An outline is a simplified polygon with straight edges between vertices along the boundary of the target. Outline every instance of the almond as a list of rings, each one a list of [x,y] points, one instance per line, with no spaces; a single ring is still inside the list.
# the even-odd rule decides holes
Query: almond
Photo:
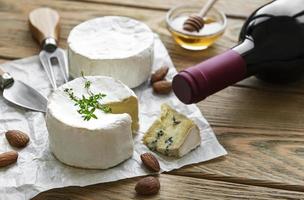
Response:
[[[7,152],[0,154],[0,167],[5,167],[16,162],[18,157],[18,153],[15,151],[10,151],[8,152]]]
[[[172,83],[168,81],[162,80],[164,81],[160,81],[153,83],[153,90],[155,93],[162,94],[167,94],[171,92],[172,88]]]
[[[155,83],[155,82],[163,80],[167,74],[169,70],[169,68],[165,66],[163,67],[162,67],[159,69],[155,71],[156,72],[152,74],[151,79],[151,84]]]
[[[26,134],[18,130],[10,130],[8,131],[7,131],[5,135],[10,145],[14,147],[21,148],[25,147],[29,141],[29,136]]]
[[[160,188],[160,183],[158,179],[154,177],[150,176],[143,178],[137,182],[136,186],[135,187],[135,191],[138,193],[136,194],[145,195],[150,195],[157,194]]]
[[[143,155],[142,153],[140,157],[144,165],[150,170],[154,172],[158,172],[160,171],[160,167],[159,163],[157,159],[153,154],[149,153],[144,153]]]

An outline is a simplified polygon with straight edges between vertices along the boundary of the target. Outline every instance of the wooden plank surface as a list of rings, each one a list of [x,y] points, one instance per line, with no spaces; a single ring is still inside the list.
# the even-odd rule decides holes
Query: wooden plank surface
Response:
[[[258,190],[268,190],[268,194],[258,196],[262,199],[269,199],[273,196],[266,196],[274,193],[286,200],[300,197],[296,195],[285,196],[275,190],[243,185],[242,184],[284,189],[304,192],[304,136],[303,92],[304,86],[303,81],[285,86],[276,86],[259,81],[254,78],[250,78],[226,89],[198,104],[201,110],[214,129],[219,140],[230,154],[224,158],[183,168],[171,173],[182,176],[162,175],[162,180],[171,193],[182,194],[174,190],[174,182],[170,179],[179,181],[181,188],[186,188],[189,193],[193,192],[192,187],[198,181],[203,184],[199,189],[203,191],[198,193],[196,197],[210,197],[209,193],[219,195],[213,190],[219,190],[230,182],[239,183],[234,185],[231,193],[224,193],[226,197],[235,197],[233,191],[238,191],[240,187],[248,187],[248,191],[244,192],[244,198],[254,198],[253,194]],[[178,0],[147,0],[143,1],[135,0],[88,0],[84,1],[66,0],[20,0],[16,1],[6,0],[0,0],[0,62],[30,56],[38,53],[39,49],[31,37],[28,29],[27,16],[31,9],[41,6],[49,6],[58,10],[62,18],[62,33],[60,39],[60,45],[65,49],[68,34],[72,27],[87,19],[105,15],[125,15],[145,22],[158,34],[166,46],[178,71],[224,51],[237,43],[239,31],[244,21],[239,19],[229,19],[225,35],[212,47],[206,51],[194,52],[184,50],[175,44],[166,28],[164,20],[167,10],[172,7],[183,2]],[[108,198],[109,192],[113,192],[116,186],[122,189],[120,193],[132,199],[136,198],[132,192],[135,180],[128,180],[112,184],[104,184],[79,190],[79,188],[56,190],[44,194],[37,199],[57,199],[71,195],[76,198],[85,199],[72,194],[84,191],[88,195],[88,199],[96,199],[97,195],[106,193],[100,197]],[[228,14],[247,15],[268,0],[242,0],[219,0],[216,6]],[[173,196],[164,190],[155,199],[172,199],[179,196]],[[199,179],[209,179],[226,181],[220,183]],[[186,2],[198,4],[202,1],[189,0]],[[204,186],[205,181],[212,185],[211,189]],[[196,179],[187,178],[189,176],[196,177]]]
[[[218,181],[213,181],[187,177],[183,177],[168,175],[160,175],[161,190],[158,195],[148,197],[136,195],[134,187],[138,178],[131,179],[110,183],[91,186],[82,188],[80,187],[67,187],[69,188],[51,190],[45,193],[44,192],[32,199],[34,200],[103,200],[107,199],[111,200],[146,199],[164,199],[168,200],[183,199],[191,200],[224,199],[245,199],[266,200],[270,200],[274,199],[278,200],[283,199],[300,199],[303,197],[303,193],[260,187],[229,183]]]
[[[166,10],[170,9],[175,6],[183,4],[187,4],[196,5],[199,7],[203,5],[207,1],[205,0],[187,0],[186,2],[181,0],[146,0],[142,1],[134,0],[126,0],[128,1],[122,0],[84,0],[85,2],[92,3],[99,3],[113,5],[123,6],[127,6],[141,8],[146,8],[156,10]],[[218,8],[227,14],[238,15],[242,15],[246,16],[257,8],[257,6],[263,5],[265,2],[265,0],[256,0],[252,1],[252,0],[248,3],[244,4],[244,0],[230,0],[228,4],[228,0],[220,0],[214,5]],[[240,9],[240,5],[242,5],[242,9]]]
[[[189,176],[214,180],[221,180],[230,182],[284,189],[304,192],[303,176],[304,148],[303,149],[304,135],[300,132],[273,130],[264,130],[240,128],[237,129],[233,128],[221,127],[215,128],[218,138],[229,151],[229,155],[225,157],[198,165],[192,165],[169,173],[172,174]]]
[[[39,53],[38,45],[33,44],[33,40],[28,30],[27,16],[31,9],[41,6],[49,6],[58,10],[62,18],[62,31],[60,39],[60,44],[64,49],[66,46],[66,39],[71,28],[85,20],[99,16],[108,15],[118,15],[122,12],[124,16],[127,16],[135,18],[145,22],[155,31],[159,33],[166,46],[169,50],[171,56],[177,60],[176,64],[180,69],[194,64],[205,58],[210,57],[221,52],[230,47],[236,42],[238,33],[243,21],[239,20],[229,20],[229,24],[227,34],[212,48],[207,52],[192,52],[190,55],[188,50],[185,50],[175,44],[166,28],[165,19],[166,11],[161,11],[119,6],[113,6],[106,4],[96,4],[92,3],[88,4],[80,2],[68,1],[53,1],[37,0],[33,1],[27,0],[22,0],[19,4],[14,1],[6,0],[2,0],[0,6],[0,22],[2,25],[0,32],[1,39],[0,44],[0,56],[6,58],[12,58],[10,59],[25,57]],[[184,62],[180,62],[180,57],[185,54],[189,55]],[[23,6],[25,4],[28,6]]]
[[[208,116],[208,120],[213,126],[256,129],[283,131],[292,131],[303,132],[304,128],[304,114],[303,112],[304,106],[303,102],[304,98],[303,94],[289,92],[271,91],[253,88],[235,87],[230,87],[208,98],[204,101],[199,103],[198,105],[204,114]]]

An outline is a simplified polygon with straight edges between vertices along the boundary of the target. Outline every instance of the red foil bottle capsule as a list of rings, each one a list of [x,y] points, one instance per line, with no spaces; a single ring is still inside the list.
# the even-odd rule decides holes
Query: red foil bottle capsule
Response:
[[[182,71],[174,77],[173,82],[173,90],[178,99],[184,103],[189,104],[196,103],[204,99],[208,96],[213,94],[245,78],[246,78],[246,63],[242,57],[236,52],[232,50],[228,50],[228,51],[222,54],[212,58],[197,65]]]

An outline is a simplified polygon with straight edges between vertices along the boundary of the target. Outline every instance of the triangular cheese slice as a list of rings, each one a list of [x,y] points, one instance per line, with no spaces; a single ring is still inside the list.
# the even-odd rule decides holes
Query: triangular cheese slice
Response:
[[[200,133],[199,129],[195,123],[184,115],[176,111],[166,104],[161,105],[161,117],[155,121],[146,133],[143,139],[144,144],[145,144],[152,150],[168,156],[179,157],[183,156],[200,145],[201,141]]]

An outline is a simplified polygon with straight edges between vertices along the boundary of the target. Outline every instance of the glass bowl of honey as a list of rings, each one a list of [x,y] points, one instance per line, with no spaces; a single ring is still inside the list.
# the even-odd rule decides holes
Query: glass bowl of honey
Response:
[[[180,5],[169,10],[166,17],[167,27],[175,41],[182,47],[189,50],[202,50],[206,49],[214,43],[218,39],[222,36],[224,32],[227,25],[227,19],[225,14],[214,7],[210,9],[206,16],[204,18],[204,27],[198,32],[190,32],[183,29],[183,25],[185,21],[189,18],[189,16],[200,12],[200,6],[190,5]]]

